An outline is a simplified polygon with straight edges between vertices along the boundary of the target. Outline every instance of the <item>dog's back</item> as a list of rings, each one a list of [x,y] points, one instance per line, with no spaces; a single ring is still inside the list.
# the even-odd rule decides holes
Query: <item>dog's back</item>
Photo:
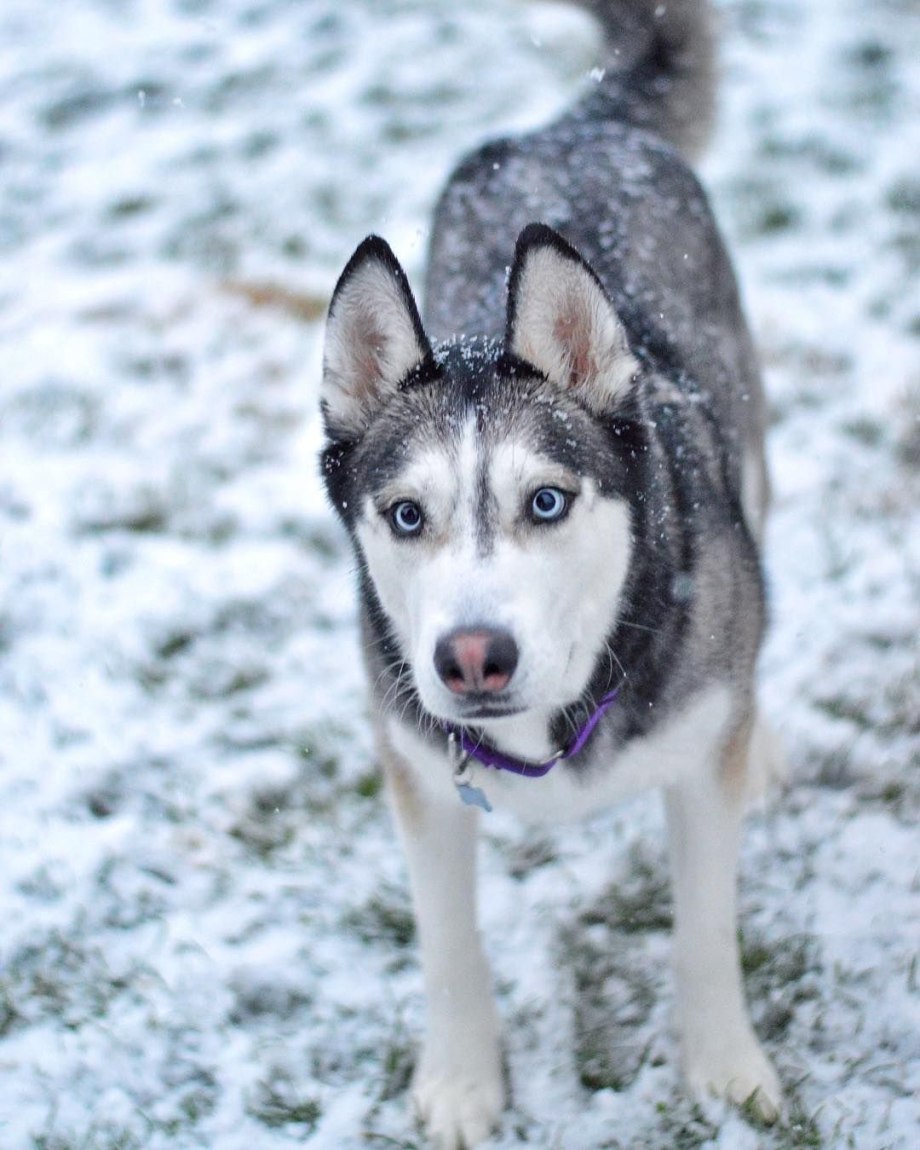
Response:
[[[708,140],[714,105],[714,68],[710,10],[701,0],[673,0],[659,7],[641,0],[584,0],[583,5],[602,20],[610,65],[582,99],[557,121],[528,135],[489,142],[460,164],[444,190],[435,214],[425,296],[425,328],[437,339],[472,332],[500,337],[507,278],[508,238],[538,218],[564,235],[597,272],[629,334],[633,350],[675,375],[706,381],[707,395],[731,450],[729,464],[753,533],[758,536],[768,494],[762,452],[764,405],[756,357],[740,304],[734,273],[705,196],[687,162]]]
[[[701,195],[682,158],[695,159],[709,138],[714,109],[713,54],[710,7],[701,0],[675,0],[657,7],[645,0],[580,0],[602,22],[607,63],[577,104],[556,121],[529,135],[492,141],[468,157],[454,172],[435,212],[426,295],[426,327],[435,338],[453,337],[459,331],[484,332],[503,311],[508,234],[517,234],[530,220],[539,219],[581,240],[574,245],[612,287],[628,288],[629,257],[648,258],[624,248],[631,235],[673,234],[673,209],[666,204],[675,197],[697,201]],[[643,203],[646,216],[611,229],[635,199]],[[665,209],[659,220],[647,218],[649,188],[655,187]],[[469,284],[483,285],[477,296],[469,293]],[[487,290],[485,279],[500,276]]]

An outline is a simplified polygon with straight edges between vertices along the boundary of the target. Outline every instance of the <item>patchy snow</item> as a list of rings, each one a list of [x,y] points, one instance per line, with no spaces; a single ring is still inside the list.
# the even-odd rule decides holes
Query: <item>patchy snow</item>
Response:
[[[6,1150],[418,1146],[404,1095],[422,1008],[402,861],[378,787],[364,711],[348,553],[318,489],[316,396],[323,301],[356,242],[372,229],[386,234],[418,283],[433,196],[461,150],[487,133],[536,124],[562,107],[598,64],[590,22],[570,9],[508,1],[131,0],[4,1],[0,15],[0,834],[0,1145]],[[920,1127],[920,929],[918,624],[920,620],[920,169],[920,21],[911,0],[732,0],[724,6],[722,124],[704,171],[737,259],[772,395],[775,508],[768,542],[775,622],[763,663],[764,699],[787,741],[794,785],[749,823],[741,876],[746,968],[755,1020],[795,1100],[790,1122],[766,1132],[721,1104],[690,1105],[674,1069],[662,820],[651,795],[583,826],[536,834],[497,817],[485,823],[482,912],[504,1020],[514,1101],[494,1148],[848,1147],[909,1150]]]

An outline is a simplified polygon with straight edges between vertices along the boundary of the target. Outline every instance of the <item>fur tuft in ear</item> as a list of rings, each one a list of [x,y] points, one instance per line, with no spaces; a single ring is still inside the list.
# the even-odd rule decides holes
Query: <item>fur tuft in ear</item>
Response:
[[[341,274],[331,300],[326,327],[321,398],[328,430],[339,437],[362,434],[376,410],[396,391],[409,374],[433,357],[407,277],[388,244],[378,236],[370,236],[358,247]]]
[[[639,367],[630,351],[625,330],[597,276],[575,249],[550,227],[536,223],[528,225],[519,236],[509,283],[506,352],[533,365],[553,383],[568,390],[595,412],[608,411],[623,400]]]

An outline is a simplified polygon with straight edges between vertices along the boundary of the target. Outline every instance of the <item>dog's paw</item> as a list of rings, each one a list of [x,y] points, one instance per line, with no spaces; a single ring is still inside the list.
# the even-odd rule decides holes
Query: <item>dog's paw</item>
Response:
[[[713,1033],[684,1052],[684,1073],[691,1092],[697,1096],[715,1095],[750,1110],[762,1121],[773,1124],[782,1112],[782,1091],[778,1076],[754,1035],[750,1033],[742,1036],[733,1042]]]
[[[504,1105],[504,1091],[500,1066],[496,1058],[494,1066],[478,1068],[475,1073],[465,1073],[429,1066],[424,1059],[413,1081],[413,1099],[416,1110],[433,1145],[439,1150],[471,1150],[489,1137],[497,1125]]]

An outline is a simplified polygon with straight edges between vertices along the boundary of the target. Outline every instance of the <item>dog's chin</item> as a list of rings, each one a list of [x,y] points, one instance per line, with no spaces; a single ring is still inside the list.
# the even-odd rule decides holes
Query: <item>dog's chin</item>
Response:
[[[426,709],[441,722],[455,726],[463,726],[518,716],[526,712],[528,708],[515,699],[489,696],[442,696],[436,699],[426,700],[423,695],[422,702]]]

